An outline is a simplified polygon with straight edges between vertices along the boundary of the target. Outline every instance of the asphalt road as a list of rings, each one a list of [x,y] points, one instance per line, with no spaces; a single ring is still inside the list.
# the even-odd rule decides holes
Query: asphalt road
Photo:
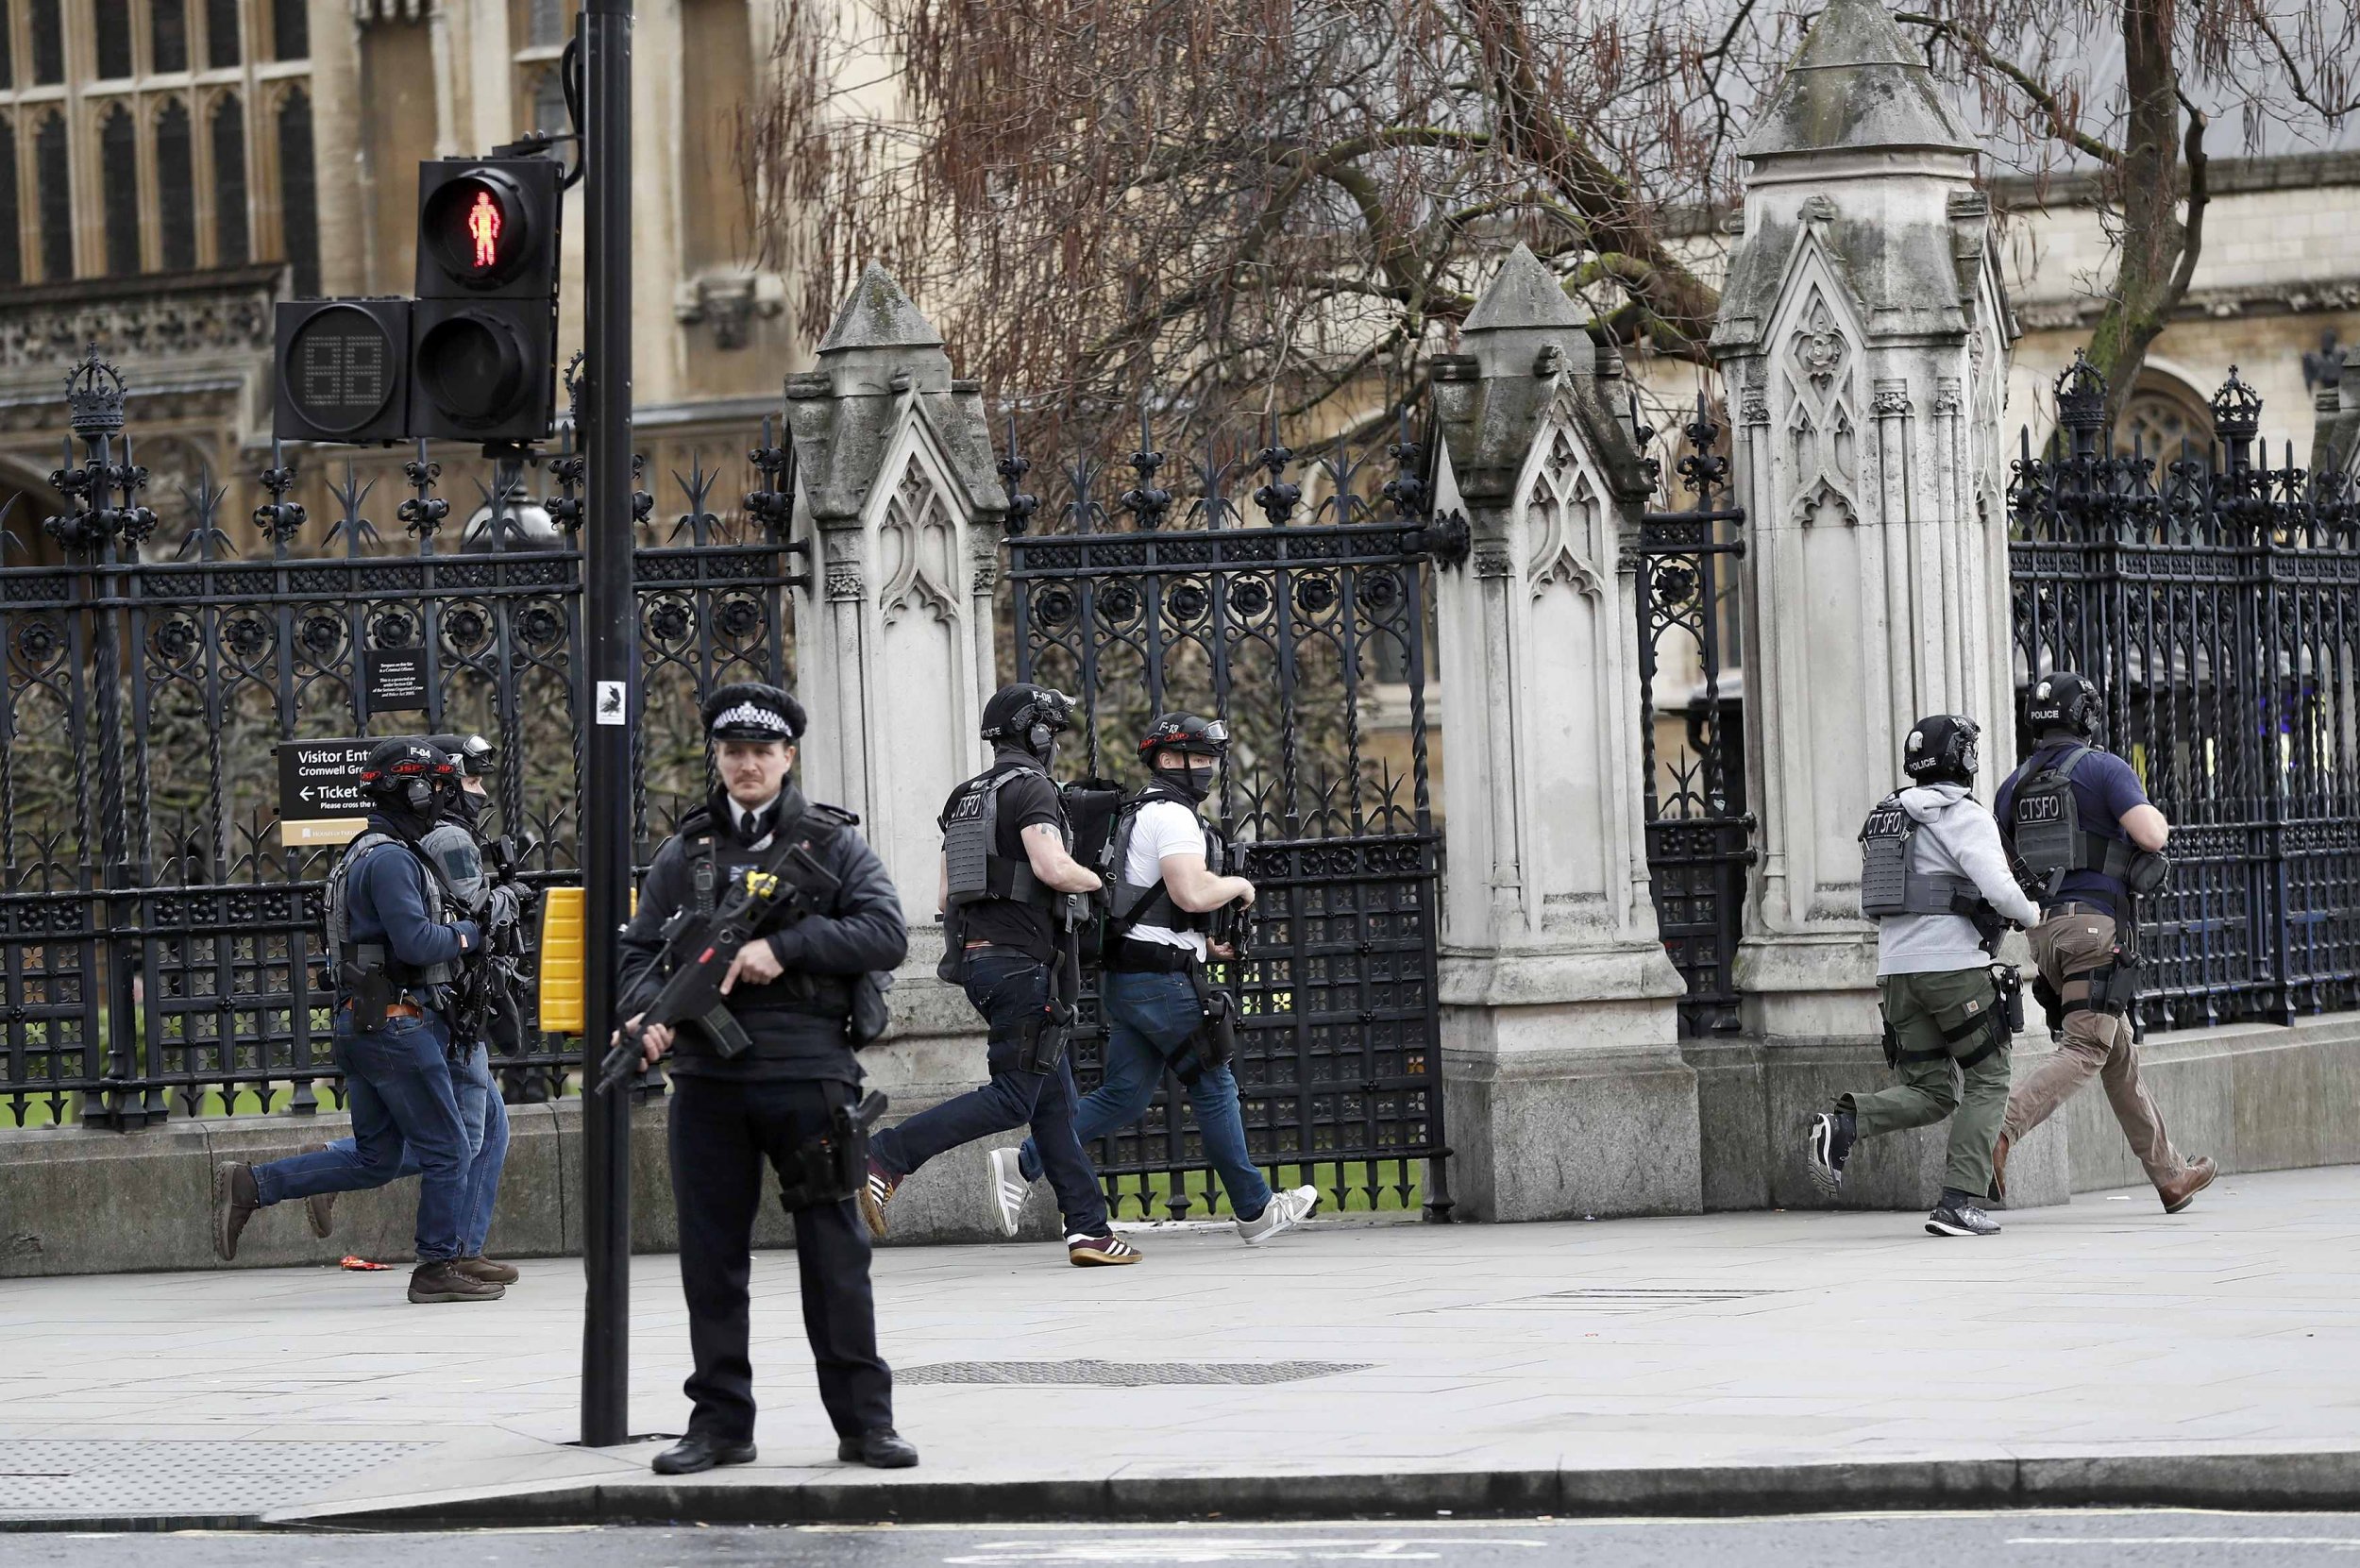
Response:
[[[1445,1568],[1887,1568],[1903,1560],[1913,1568],[2177,1568],[2323,1563],[2360,1548],[2360,1514],[2267,1515],[2162,1511],[2107,1511],[1808,1517],[1788,1519],[1333,1523],[1296,1526],[994,1526],[677,1529],[578,1528],[417,1536],[224,1534],[0,1536],[0,1557],[12,1568],[1025,1568],[1035,1565],[1194,1565],[1371,1561],[1436,1564]]]

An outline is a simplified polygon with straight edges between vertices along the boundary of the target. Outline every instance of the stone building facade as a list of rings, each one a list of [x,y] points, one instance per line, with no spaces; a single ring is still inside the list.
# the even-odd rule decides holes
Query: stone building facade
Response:
[[[187,524],[180,493],[208,473],[230,484],[222,514],[235,541],[269,442],[272,303],[285,297],[412,293],[418,160],[486,152],[529,129],[566,129],[558,59],[574,27],[575,0],[5,0],[0,5],[0,506],[21,494],[8,565],[47,550],[37,519],[58,508],[46,482],[63,434],[60,377],[87,341],[124,365],[160,529],[147,548],[169,552]],[[786,315],[783,282],[756,263],[751,205],[738,174],[742,117],[770,48],[776,10],[759,0],[642,0],[635,20],[636,383],[642,446],[656,475],[702,462],[730,495],[764,413],[777,411],[782,376],[807,362],[812,332]],[[388,474],[408,452],[343,452],[302,460],[301,499],[321,516],[331,469]],[[580,193],[566,198],[564,288],[582,297]],[[566,312],[560,356],[574,350],[578,312]]]

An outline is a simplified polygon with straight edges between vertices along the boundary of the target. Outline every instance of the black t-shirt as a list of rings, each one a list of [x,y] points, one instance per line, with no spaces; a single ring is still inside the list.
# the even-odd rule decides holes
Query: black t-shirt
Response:
[[[1065,819],[1056,785],[1029,760],[1002,757],[982,777],[1007,776],[1000,787],[993,854],[1020,864],[1028,861],[1021,835],[1027,828],[1043,823],[1062,829]],[[1054,927],[1047,908],[999,899],[985,899],[969,906],[965,916],[965,940],[1016,948],[1043,963],[1052,962],[1056,951]],[[951,805],[967,787],[964,783],[946,803],[936,826],[945,826]]]

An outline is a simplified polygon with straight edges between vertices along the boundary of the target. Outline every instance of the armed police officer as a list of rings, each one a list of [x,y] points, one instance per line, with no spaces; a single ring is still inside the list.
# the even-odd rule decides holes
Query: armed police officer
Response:
[[[482,934],[433,868],[424,844],[457,793],[457,769],[446,753],[423,740],[397,737],[379,743],[364,760],[359,787],[370,805],[365,831],[349,845],[328,878],[326,922],[327,948],[335,964],[334,1054],[345,1078],[357,1154],[324,1150],[257,1167],[228,1162],[217,1172],[213,1237],[219,1256],[233,1258],[241,1233],[256,1208],[313,1194],[383,1185],[397,1176],[407,1153],[414,1155],[421,1179],[411,1302],[484,1302],[503,1295],[503,1284],[468,1266],[464,1256],[470,1154],[450,1057],[452,1003],[464,963],[482,953]]]
[[[1233,950],[1211,951],[1208,933],[1215,911],[1251,907],[1257,891],[1246,877],[1213,870],[1207,825],[1199,815],[1230,746],[1226,723],[1184,712],[1157,717],[1138,746],[1151,781],[1125,802],[1110,837],[1108,864],[1117,881],[1110,896],[1100,1001],[1107,1030],[1101,1086],[1082,1102],[1075,1133],[1084,1144],[1143,1116],[1166,1070],[1172,1071],[1188,1094],[1205,1154],[1224,1187],[1241,1240],[1257,1245],[1309,1218],[1318,1205],[1315,1186],[1273,1192],[1250,1155],[1236,1080],[1229,1064],[1235,1021],[1227,1016],[1229,999],[1212,990],[1205,973],[1206,957],[1234,958]],[[1037,1145],[1028,1142],[1020,1152],[994,1154],[995,1165],[1015,1164],[1021,1180],[999,1185],[1020,1200],[1024,1184],[1040,1174]],[[1003,1209],[1013,1234],[1013,1211],[1003,1194]]]
[[[2134,769],[2097,742],[2103,702],[2096,684],[2077,673],[2058,671],[2034,683],[2026,709],[2036,748],[1999,789],[1995,806],[2010,844],[2042,904],[2041,919],[2030,933],[2041,1000],[2062,1037],[2057,1049],[2034,1067],[2012,1094],[1998,1151],[1993,1193],[2003,1197],[2007,1151],[2094,1076],[2101,1077],[2116,1121],[2168,1214],[2183,1211],[2217,1174],[2210,1158],[2184,1160],[2173,1147],[2161,1115],[2141,1081],[2128,1012],[2134,998],[2137,959],[2128,945],[2135,931],[2133,896],[2158,890],[2167,875],[2168,821],[2149,801]]]
[[[1836,1191],[1857,1141],[1952,1118],[1943,1191],[1925,1226],[1930,1234],[1956,1237],[1995,1235],[2000,1228],[1977,1204],[1991,1186],[1994,1151],[2009,1095],[2014,979],[1996,980],[1993,957],[2004,922],[2030,926],[2039,916],[2010,869],[1995,818],[1969,794],[1978,764],[1979,727],[1962,715],[1921,717],[1907,738],[1902,764],[1911,783],[1880,801],[1863,828],[1862,912],[1879,922],[1878,973],[1887,1056],[1900,1083],[1874,1093],[1839,1095],[1834,1109],[1812,1117],[1806,1152],[1812,1174],[1826,1192]]]
[[[1029,1123],[1063,1217],[1070,1261],[1078,1266],[1129,1265],[1141,1254],[1113,1233],[1097,1176],[1074,1131],[1077,1090],[1066,1054],[1077,969],[1070,896],[1098,891],[1102,879],[1074,860],[1065,805],[1050,774],[1056,736],[1071,723],[1072,700],[1050,688],[1020,683],[1002,688],[986,703],[980,733],[995,747],[991,767],[953,789],[939,821],[946,835],[940,884],[946,944],[940,977],[964,986],[969,1001],[988,1022],[988,1085],[927,1109],[874,1138],[862,1205],[871,1229],[885,1235],[886,1205],[906,1176],[950,1148]],[[1004,1230],[1016,1231],[1005,1192],[1013,1172],[995,1159],[991,1178]]]
[[[669,1154],[694,1369],[683,1388],[694,1408],[684,1438],[652,1461],[659,1474],[683,1474],[754,1460],[755,1412],[749,1348],[749,1257],[766,1159],[777,1173],[793,1222],[804,1324],[841,1459],[886,1468],[915,1465],[917,1451],[893,1430],[890,1373],[877,1347],[868,1239],[854,1203],[857,1166],[833,1192],[805,1185],[805,1150],[835,1135],[860,1090],[851,1026],[868,972],[892,969],[906,954],[907,932],[893,883],[848,812],[806,800],[789,777],[806,717],[795,699],[774,686],[748,682],[716,689],[701,711],[721,788],[687,816],[646,872],[636,913],[623,936],[619,995],[649,1065],[670,1052]],[[822,905],[754,929],[719,984],[730,1022],[645,1023],[636,1011],[653,1001],[666,977],[658,972],[675,917],[712,914],[724,890],[745,878],[771,876],[797,847],[834,883]]]
[[[419,846],[445,886],[483,934],[482,947],[464,963],[448,1018],[454,1039],[449,1058],[470,1156],[463,1225],[461,1269],[475,1277],[502,1285],[515,1282],[519,1271],[484,1254],[511,1136],[502,1093],[490,1063],[494,1051],[512,1056],[521,1045],[517,996],[521,921],[535,891],[516,875],[507,850],[495,851],[484,841],[482,813],[489,797],[484,782],[497,767],[497,750],[484,735],[450,733],[427,737],[458,766],[457,788],[447,790],[444,815],[420,838]],[[346,1138],[324,1146],[354,1167],[352,1185],[312,1192],[306,1200],[312,1229],[322,1239],[331,1234],[336,1192],[378,1185],[361,1174],[364,1166],[355,1138]],[[396,1179],[417,1175],[422,1169],[416,1151],[406,1145]]]

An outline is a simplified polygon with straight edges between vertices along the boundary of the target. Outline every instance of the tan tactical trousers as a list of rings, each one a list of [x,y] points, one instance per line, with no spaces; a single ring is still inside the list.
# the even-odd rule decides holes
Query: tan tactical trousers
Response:
[[[2087,1009],[2066,1014],[2063,1042],[2026,1075],[2010,1095],[2003,1130],[2013,1144],[2040,1124],[2094,1076],[2100,1078],[2121,1130],[2149,1179],[2160,1186],[2183,1174],[2184,1163],[2172,1146],[2162,1117],[2141,1081],[2129,1020]],[[2068,1003],[2087,997],[2087,975],[2110,962],[2115,947],[2116,920],[2087,905],[2065,905],[2029,933],[2032,956],[2041,975]]]

